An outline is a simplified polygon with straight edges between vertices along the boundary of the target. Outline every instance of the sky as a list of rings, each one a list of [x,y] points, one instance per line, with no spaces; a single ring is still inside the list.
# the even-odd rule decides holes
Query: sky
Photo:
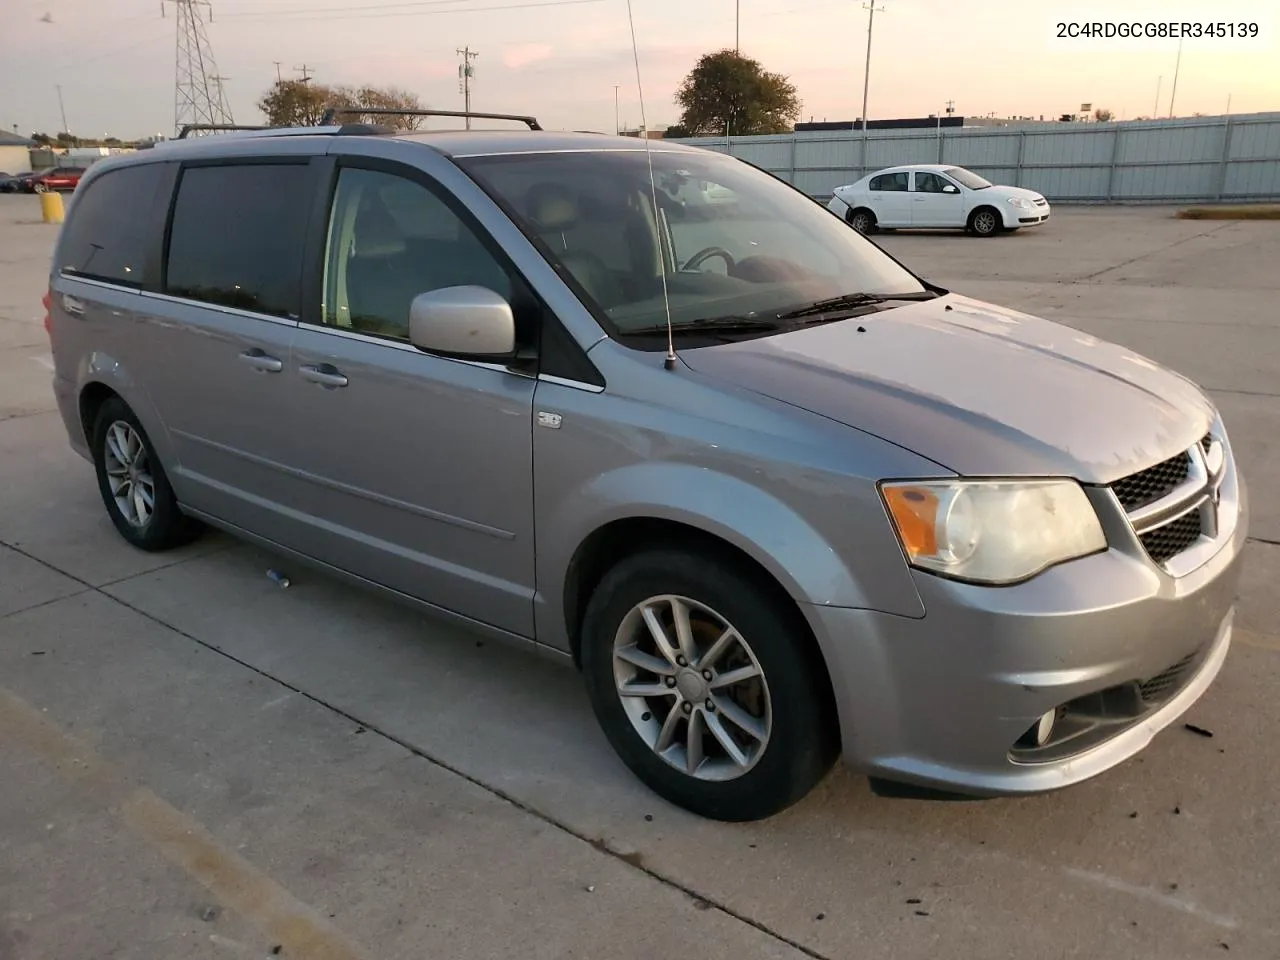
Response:
[[[1280,0],[1226,0],[1224,4],[1181,6],[1167,0],[1109,0],[1091,5],[1070,0],[876,0],[868,107],[871,119],[939,114],[951,100],[958,116],[1058,115],[1089,103],[1112,110],[1118,120],[1168,112],[1177,67],[1175,114],[1208,113],[1241,113],[1280,110]],[[607,131],[639,125],[642,114],[625,0],[213,0],[207,34],[237,123],[261,123],[256,101],[278,76],[297,77],[303,64],[318,83],[392,85],[412,90],[429,107],[461,110],[457,49],[466,45],[480,53],[474,64],[472,109],[536,115],[546,128]],[[4,29],[0,36],[0,126],[23,133],[62,130],[58,86],[72,133],[130,138],[173,132],[176,10],[161,0],[2,0]],[[803,119],[851,120],[861,114],[868,16],[864,0],[632,0],[645,111],[652,128],[676,122],[675,90],[701,54],[734,45],[737,21],[742,53],[791,78],[803,103]],[[1186,41],[1178,61],[1177,41],[1073,41],[1055,37],[1057,21],[1204,19],[1210,17],[1260,23],[1259,40]]]

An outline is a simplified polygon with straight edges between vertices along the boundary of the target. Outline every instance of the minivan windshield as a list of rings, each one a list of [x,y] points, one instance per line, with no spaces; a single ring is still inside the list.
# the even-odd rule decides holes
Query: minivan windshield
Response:
[[[993,184],[982,177],[963,168],[954,167],[945,169],[943,173],[970,189],[979,190],[991,187]]]
[[[575,284],[582,299],[614,336],[642,333],[664,325],[663,263],[673,326],[706,329],[710,323],[725,334],[782,328],[779,318],[821,303],[870,295],[881,298],[929,296],[920,282],[875,246],[817,203],[749,164],[711,153],[652,150],[653,185],[645,150],[602,150],[459,158],[461,167],[502,204],[553,265]]]

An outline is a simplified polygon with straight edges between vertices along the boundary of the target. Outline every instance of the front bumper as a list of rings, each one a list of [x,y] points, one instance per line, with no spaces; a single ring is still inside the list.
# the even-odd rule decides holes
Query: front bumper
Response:
[[[1005,204],[1001,214],[1006,228],[1024,228],[1041,224],[1050,220],[1051,212],[1050,206],[1017,207],[1010,204]]]
[[[1017,586],[994,588],[957,583],[922,573],[913,573],[926,610],[924,619],[910,619],[867,610],[810,606],[806,608],[828,663],[839,708],[845,759],[852,767],[888,779],[979,795],[1037,793],[1089,779],[1132,756],[1201,697],[1220,670],[1229,648],[1242,553],[1247,533],[1245,484],[1236,474],[1229,503],[1237,518],[1212,557],[1178,578],[1123,547],[1063,564]],[[1017,746],[1042,715],[1059,708],[1058,732],[1042,750]]]

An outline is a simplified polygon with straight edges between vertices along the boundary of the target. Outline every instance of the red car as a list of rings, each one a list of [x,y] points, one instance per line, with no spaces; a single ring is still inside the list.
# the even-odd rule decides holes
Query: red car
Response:
[[[38,193],[53,191],[74,191],[77,187],[84,172],[82,168],[62,167],[56,167],[32,177],[22,186],[23,192]]]

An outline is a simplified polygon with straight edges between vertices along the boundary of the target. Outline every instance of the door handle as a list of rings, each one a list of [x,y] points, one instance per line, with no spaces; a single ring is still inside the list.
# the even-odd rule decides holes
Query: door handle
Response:
[[[256,347],[240,354],[240,359],[254,369],[262,372],[277,373],[283,369],[282,361],[269,355]]]
[[[303,378],[328,388],[346,387],[349,379],[330,364],[323,364],[318,366],[306,365],[300,367],[299,372]]]
[[[65,293],[62,298],[63,308],[70,314],[81,316],[85,313],[85,307],[82,301]]]

